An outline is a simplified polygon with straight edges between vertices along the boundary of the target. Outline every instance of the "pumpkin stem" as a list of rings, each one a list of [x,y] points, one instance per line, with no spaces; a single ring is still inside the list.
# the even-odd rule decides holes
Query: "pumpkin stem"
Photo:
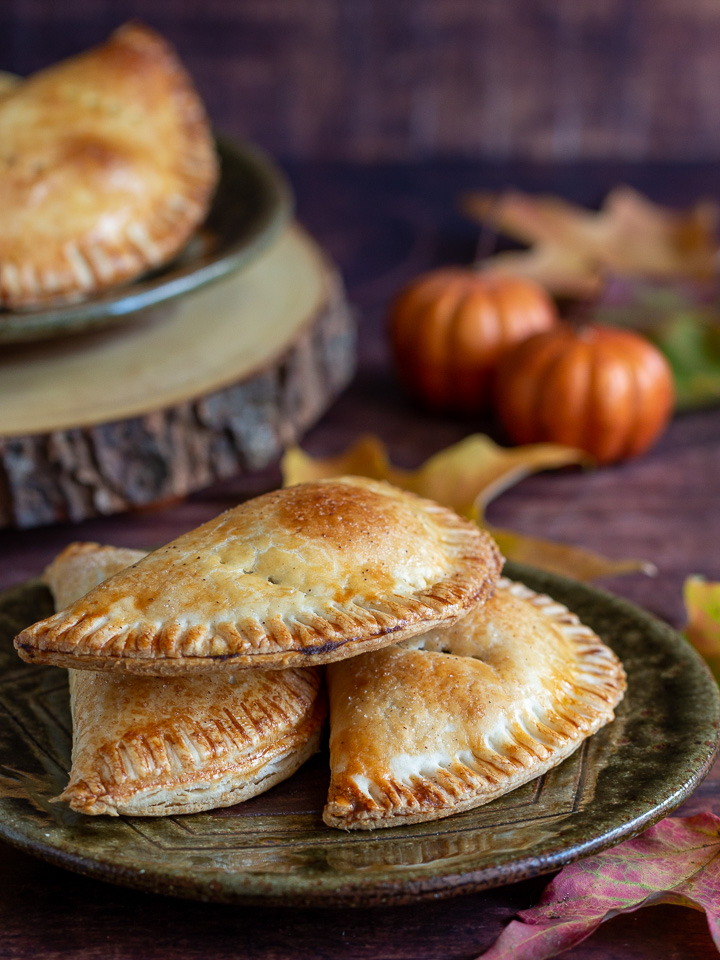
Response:
[[[596,294],[572,300],[567,306],[562,315],[562,319],[571,327],[578,332],[584,328],[592,324],[594,320],[595,311],[599,301],[599,295]]]

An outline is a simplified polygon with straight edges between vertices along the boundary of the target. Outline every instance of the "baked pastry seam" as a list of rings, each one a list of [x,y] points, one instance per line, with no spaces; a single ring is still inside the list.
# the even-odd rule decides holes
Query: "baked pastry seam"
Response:
[[[162,679],[71,670],[69,674],[73,728],[72,766],[68,785],[57,800],[67,802],[75,811],[92,815],[164,815],[185,814],[235,804],[258,794],[291,775],[317,750],[327,711],[321,673],[313,667],[270,674],[246,672],[239,676],[228,675]],[[70,544],[46,569],[44,577],[59,607],[71,602],[108,576],[143,557],[144,552],[85,543]]]
[[[450,510],[382,482],[346,477],[285,488],[246,502],[154,552],[102,584],[68,608],[24,630],[14,642],[22,659],[82,669],[118,670],[151,675],[215,672],[247,667],[283,668],[334,661],[404,639],[438,624],[451,622],[491,595],[503,561],[492,538]]]

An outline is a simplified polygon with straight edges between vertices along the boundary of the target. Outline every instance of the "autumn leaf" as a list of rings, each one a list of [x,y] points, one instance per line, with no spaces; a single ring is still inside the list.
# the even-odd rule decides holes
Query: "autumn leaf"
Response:
[[[474,434],[431,457],[415,472],[393,472],[388,479],[405,488],[451,507],[462,515],[481,521],[486,505],[502,492],[529,474],[546,469],[553,469],[569,465],[588,465],[592,462],[590,457],[582,451],[554,444],[533,444],[509,448],[500,447],[485,435]]]
[[[314,458],[298,447],[289,447],[282,456],[281,467],[284,485],[288,486],[336,476],[351,475],[364,476],[372,479],[387,480],[393,471],[385,445],[375,436],[365,435],[343,454],[333,458]]]
[[[288,449],[282,460],[283,481],[286,486],[327,477],[346,475],[359,475],[384,480],[450,507],[462,515],[481,520],[484,507],[497,495],[532,472],[576,464],[588,465],[592,460],[582,451],[553,444],[535,444],[512,448],[502,448],[485,435],[474,434],[432,456],[416,471],[402,470],[391,465],[386,448],[377,437],[365,436],[339,457],[315,460],[297,448]]]
[[[720,582],[709,582],[698,576],[693,576],[686,579],[683,590],[684,600],[688,616],[688,621],[685,632],[687,638],[704,658],[710,667],[716,679],[720,682]]]
[[[711,321],[699,312],[686,312],[671,316],[659,322],[650,333],[650,337],[666,356],[672,368],[676,389],[676,408],[689,409],[718,402],[720,398],[720,326],[716,317]]]
[[[21,79],[21,78],[14,74],[0,70],[0,98],[1,98],[16,88]]]
[[[592,551],[576,546],[541,539],[519,534],[509,530],[485,526],[496,541],[503,555],[516,562],[536,566],[548,571],[586,582],[596,579],[638,572],[654,577],[658,569],[650,562],[637,559],[626,559],[614,560]]]
[[[553,444],[535,444],[509,448],[500,447],[487,436],[475,434],[431,457],[416,471],[403,470],[392,465],[386,448],[378,438],[366,435],[339,457],[315,460],[297,447],[286,451],[281,466],[285,485],[344,475],[358,475],[384,480],[450,507],[484,526],[484,511],[487,504],[504,490],[532,472],[579,464],[588,465],[590,461],[584,452]],[[637,560],[610,560],[580,548],[551,542],[509,531],[491,529],[505,557],[584,580],[636,571],[654,573],[653,565]]]
[[[475,193],[462,198],[461,205],[468,215],[527,245],[529,250],[498,253],[479,264],[481,270],[527,276],[539,282],[555,295],[588,297],[596,295],[608,275],[662,278],[688,277],[705,281],[714,279],[717,271],[717,238],[718,207],[713,202],[700,202],[688,211],[676,211],[655,204],[633,189],[621,185],[610,192],[598,213],[555,196],[535,196],[512,190],[499,194]]]
[[[688,818],[667,818],[634,839],[628,840],[609,850],[564,867],[546,888],[538,905],[519,913],[520,920],[511,921],[494,945],[477,960],[546,960],[584,941],[605,919],[649,905],[664,903],[683,905],[705,911],[713,940],[720,950],[720,818],[708,812]]]

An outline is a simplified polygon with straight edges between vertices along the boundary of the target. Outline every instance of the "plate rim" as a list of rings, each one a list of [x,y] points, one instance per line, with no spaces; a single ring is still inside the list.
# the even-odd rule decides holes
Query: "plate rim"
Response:
[[[34,856],[74,872],[124,886],[183,898],[248,905],[342,908],[399,905],[430,899],[442,899],[487,889],[544,874],[633,837],[675,810],[705,778],[717,754],[720,731],[720,691],[704,661],[679,632],[632,602],[591,585],[525,565],[507,564],[505,573],[513,579],[528,580],[534,589],[546,590],[549,583],[586,594],[586,598],[607,603],[626,616],[650,623],[683,651],[704,683],[715,711],[706,720],[701,759],[687,780],[652,807],[614,827],[582,841],[564,839],[559,833],[553,836],[555,847],[548,841],[530,855],[515,857],[511,855],[489,866],[453,871],[452,867],[429,874],[421,864],[406,868],[398,881],[361,876],[350,882],[346,872],[329,883],[316,880],[311,883],[288,873],[285,884],[279,884],[277,874],[218,870],[223,882],[209,872],[191,878],[163,867],[155,871],[133,869],[105,857],[89,858],[74,851],[44,843],[30,831],[22,834],[7,824],[3,815],[4,798],[0,797],[0,838]],[[388,831],[360,832],[344,835],[351,842],[369,842]],[[38,583],[33,578],[10,589],[16,591]]]

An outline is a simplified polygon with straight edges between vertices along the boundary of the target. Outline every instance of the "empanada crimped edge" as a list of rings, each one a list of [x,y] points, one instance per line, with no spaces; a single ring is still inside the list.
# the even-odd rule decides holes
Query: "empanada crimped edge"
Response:
[[[331,784],[323,818],[327,825],[343,829],[373,829],[428,821],[469,810],[507,793],[556,766],[579,747],[585,739],[610,721],[626,687],[625,673],[616,655],[564,605],[521,584],[502,577],[491,601],[448,629],[453,634],[472,633],[475,622],[483,618],[492,623],[493,607],[507,597],[528,604],[559,631],[570,655],[566,668],[551,680],[557,691],[550,699],[543,694],[534,708],[527,700],[532,688],[502,682],[487,669],[437,652],[443,641],[443,629],[430,631],[433,646],[426,655],[436,658],[425,672],[423,634],[396,648],[388,648],[327,669],[331,708]],[[465,705],[461,694],[455,703],[453,685],[446,677],[455,675],[459,690],[471,688],[477,674],[479,695]],[[460,750],[452,733],[445,736],[442,728],[466,722],[472,731]],[[434,748],[425,754],[413,752],[413,742],[426,733]],[[502,648],[491,649],[490,662],[502,663]],[[496,727],[483,727],[485,706]],[[537,677],[536,689],[540,693],[547,678]],[[513,654],[521,663],[524,653],[517,646]],[[453,716],[450,704],[460,708]]]
[[[492,538],[447,508],[378,481],[347,477],[284,488],[249,501],[170,543],[104,583],[69,608],[23,630],[14,641],[20,657],[28,661],[81,669],[118,670],[151,675],[215,672],[250,667],[277,669],[331,662],[405,639],[440,623],[452,622],[492,594],[503,560]]]

